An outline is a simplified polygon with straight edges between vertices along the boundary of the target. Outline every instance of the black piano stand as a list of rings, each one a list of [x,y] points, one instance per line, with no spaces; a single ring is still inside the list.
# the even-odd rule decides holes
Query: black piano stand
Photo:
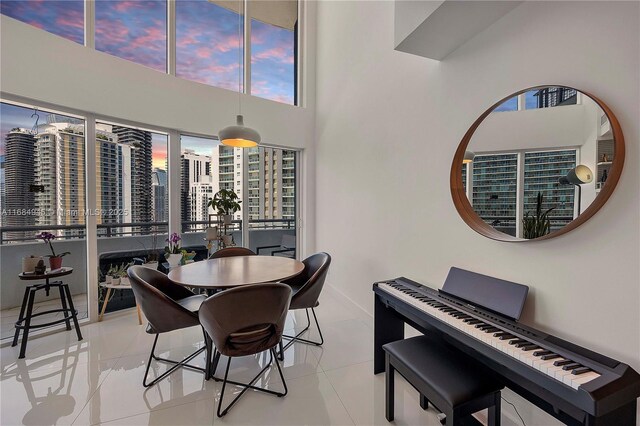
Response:
[[[77,312],[74,307],[69,287],[61,281],[49,282],[48,278],[44,284],[39,284],[26,286],[18,321],[14,324],[16,329],[11,347],[16,347],[21,329],[23,331],[19,359],[24,358],[28,339],[29,330],[47,327],[64,322],[66,323],[66,329],[71,331],[71,326],[70,321],[73,320],[78,339],[79,341],[83,339],[77,318]],[[62,308],[49,310],[33,314],[33,308],[36,292],[40,290],[45,290],[47,297],[52,287],[57,287],[59,291]],[[64,314],[63,318],[43,324],[31,324],[32,319],[39,316],[57,312],[61,312]]]

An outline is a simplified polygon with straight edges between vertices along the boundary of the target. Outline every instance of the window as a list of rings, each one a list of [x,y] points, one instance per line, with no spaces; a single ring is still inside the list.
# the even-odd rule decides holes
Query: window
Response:
[[[493,112],[518,111],[518,97],[516,96],[505,101],[493,110]]]
[[[296,152],[274,148],[259,147],[247,149],[246,159],[249,165],[249,185],[247,205],[249,218],[250,248],[257,252],[259,247],[274,246],[270,248],[261,249],[260,254],[267,254],[276,249],[274,254],[295,257],[296,223]],[[278,161],[274,163],[274,173],[271,175],[264,173],[264,158],[271,157],[278,152]]]
[[[167,5],[165,0],[128,1],[116,0],[96,0],[95,5],[95,48],[100,51],[132,61],[163,72],[167,72]]]
[[[176,75],[182,78],[226,89],[237,91],[239,82],[239,74],[244,72],[239,66],[239,53],[242,54],[242,48],[239,49],[238,30],[238,13],[212,3],[207,0],[176,0]],[[241,34],[240,45],[245,42]]]
[[[497,229],[512,236],[516,236],[517,172],[517,154],[492,154],[490,155],[476,155],[473,162],[472,202],[474,209],[485,222]]]
[[[167,149],[168,138],[166,134],[135,128],[113,123],[96,122],[96,131],[97,209],[99,213],[97,220],[98,224],[98,236],[105,237],[159,234],[166,235],[168,228]]]
[[[0,2],[0,10],[2,14],[8,16],[49,32],[71,40],[80,44],[84,44],[84,0],[58,0],[36,1],[14,0],[4,0]]]
[[[565,87],[546,87],[543,89],[529,91],[524,94],[525,100],[525,109],[532,109],[545,108],[566,105],[575,105],[577,102],[577,90]]]
[[[563,227],[572,221],[574,217],[574,201],[575,189],[573,185],[559,185],[558,179],[576,166],[576,149],[569,150],[534,152],[526,152],[524,156],[524,209],[524,213],[535,214],[538,192],[543,195],[542,211],[553,208],[549,215],[551,222],[551,232]]]
[[[1,124],[0,153],[0,268],[3,272],[2,287],[23,288],[17,276],[20,271],[19,259],[33,255],[44,256],[51,253],[48,247],[34,237],[44,230],[57,236],[53,246],[57,253],[70,252],[64,259],[64,265],[74,266],[74,272],[67,280],[80,318],[87,318],[86,260],[85,219],[86,215],[85,182],[85,123],[83,119],[41,110],[37,111],[37,117],[33,117],[34,109],[2,102],[0,106]],[[21,305],[21,293],[3,291],[2,309]],[[3,327],[1,338],[9,338],[14,332]],[[54,320],[55,314],[49,314],[42,318],[42,323]]]
[[[251,94],[264,98],[288,104],[294,104],[296,100],[296,84],[295,79],[297,22],[298,14],[298,1],[287,0],[285,1],[264,1],[251,3]]]

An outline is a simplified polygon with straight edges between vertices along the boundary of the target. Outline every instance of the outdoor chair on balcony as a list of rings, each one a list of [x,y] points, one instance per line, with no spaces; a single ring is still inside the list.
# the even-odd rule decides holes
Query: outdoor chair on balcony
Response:
[[[305,267],[302,273],[290,279],[281,281],[292,288],[292,298],[289,310],[293,310],[306,309],[307,324],[305,328],[294,336],[283,335],[283,339],[290,340],[287,344],[280,343],[280,359],[284,360],[284,351],[294,343],[299,342],[316,346],[321,346],[324,342],[323,337],[314,308],[319,305],[319,299],[328,271],[331,261],[331,257],[328,253],[322,252],[313,255],[303,260]],[[311,309],[319,335],[321,341],[314,341],[301,338],[300,336],[309,330],[311,324],[309,313],[309,309]]]
[[[289,234],[284,234],[280,245],[274,245],[257,247],[256,251],[258,255],[260,255],[261,250],[271,250],[270,254],[271,256],[280,255],[296,259],[296,236]]]
[[[155,336],[143,380],[143,387],[150,387],[166,377],[180,367],[188,368],[204,372],[207,380],[209,376],[208,365],[204,368],[187,364],[191,360],[203,351],[207,350],[207,359],[209,359],[211,348],[211,341],[203,330],[205,341],[205,345],[181,361],[174,361],[156,356],[154,352],[160,334],[189,327],[200,325],[198,314],[201,305],[205,299],[205,295],[196,295],[187,289],[173,282],[164,273],[142,266],[131,266],[127,271],[131,281],[131,287],[142,310],[149,323],[146,332]],[[173,364],[171,368],[149,383],[146,382],[152,360]]]

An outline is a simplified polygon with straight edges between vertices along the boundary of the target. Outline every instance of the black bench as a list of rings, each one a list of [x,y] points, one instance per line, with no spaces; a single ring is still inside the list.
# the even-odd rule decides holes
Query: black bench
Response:
[[[429,402],[446,415],[446,426],[478,424],[470,415],[488,407],[488,426],[500,426],[500,390],[504,387],[487,369],[467,355],[427,336],[421,336],[389,343],[383,346],[386,357],[385,415],[388,421],[392,421],[394,417],[394,371],[398,371],[420,394],[420,406],[427,410]]]

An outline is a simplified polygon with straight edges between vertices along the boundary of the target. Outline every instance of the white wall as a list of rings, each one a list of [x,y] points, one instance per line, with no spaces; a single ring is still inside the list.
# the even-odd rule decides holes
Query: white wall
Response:
[[[374,281],[403,275],[439,288],[452,265],[530,285],[531,290],[522,321],[623,361],[640,371],[640,191],[638,167],[640,162],[639,51],[639,4],[635,2],[526,2],[440,62],[393,51],[393,2],[352,2],[322,2],[318,5],[317,102],[316,136],[317,140],[317,249],[329,252],[334,258],[328,282],[371,313],[373,296],[370,286]],[[548,241],[523,243],[499,243],[476,234],[460,219],[452,203],[449,188],[449,172],[454,151],[468,127],[488,106],[519,89],[544,84],[565,84],[597,95],[613,109],[622,125],[627,145],[626,165],[616,191],[601,211],[576,231]],[[552,424],[546,416],[524,404],[521,411],[530,425]]]

